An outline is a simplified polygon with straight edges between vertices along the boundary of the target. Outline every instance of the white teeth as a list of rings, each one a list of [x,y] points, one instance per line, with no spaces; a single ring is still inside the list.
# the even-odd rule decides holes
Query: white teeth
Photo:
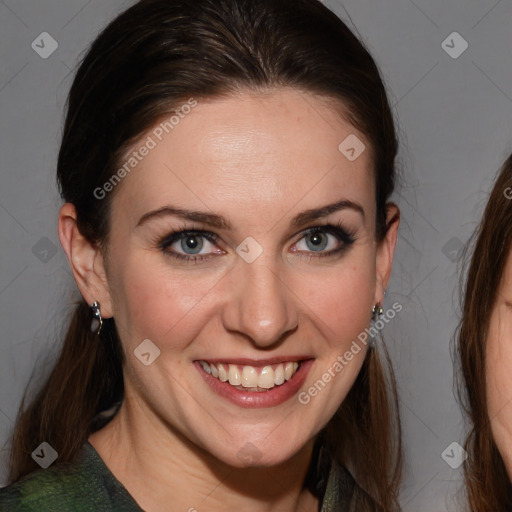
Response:
[[[218,364],[218,377],[222,382],[226,382],[228,379],[229,378],[228,373],[222,364]]]
[[[253,367],[249,366],[244,366],[242,372],[241,382],[242,386],[247,388],[254,387],[258,386],[258,375],[256,371]]]
[[[274,381],[276,385],[280,385],[284,383],[285,379],[284,370],[283,364],[279,364],[276,369],[274,373]]]
[[[201,364],[204,370],[209,374],[211,374],[211,372],[209,364],[203,361],[200,361]]]
[[[284,373],[286,381],[289,381],[291,378],[294,372],[294,364],[291,362],[287,362],[284,368]]]
[[[289,381],[300,366],[300,362],[290,362],[278,364],[274,368],[268,365],[260,369],[247,365],[224,364],[220,363],[214,364],[209,364],[205,361],[199,361],[206,372],[216,378],[224,382],[229,381],[230,384],[241,389],[246,389],[250,391],[261,391],[271,389],[276,386],[282,385],[285,381]]]
[[[262,370],[258,378],[258,386],[262,388],[269,389],[275,386],[274,379],[274,371],[271,366],[265,366]]]
[[[238,369],[237,365],[234,365],[230,364],[229,367],[228,378],[229,376],[229,383],[232,385],[240,385],[241,383],[241,375]]]

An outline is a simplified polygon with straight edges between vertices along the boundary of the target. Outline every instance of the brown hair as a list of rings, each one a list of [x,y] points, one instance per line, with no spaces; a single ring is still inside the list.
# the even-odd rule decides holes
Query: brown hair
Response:
[[[68,98],[67,112],[57,172],[62,198],[76,206],[78,228],[92,242],[108,248],[110,197],[98,201],[93,192],[115,173],[127,148],[165,114],[171,113],[188,98],[213,98],[243,90],[267,90],[274,87],[289,87],[334,99],[350,122],[366,136],[372,150],[376,199],[376,238],[381,242],[386,232],[387,203],[395,185],[395,160],[398,144],[392,115],[384,85],[375,62],[361,43],[338,17],[317,0],[144,0],[136,3],[107,26],[94,42],[79,67]],[[90,331],[91,316],[88,306],[83,302],[77,306],[55,367],[39,393],[24,412],[22,403],[14,432],[10,468],[10,481],[15,481],[37,468],[29,455],[39,442],[47,441],[59,452],[59,461],[72,461],[89,434],[100,426],[92,420],[100,412],[123,399],[122,354],[114,320],[107,320],[100,338]],[[328,429],[327,442],[338,460],[350,466],[358,485],[365,489],[358,510],[396,511],[401,464],[401,450],[396,387],[393,378],[386,378],[389,361],[382,361],[378,351],[370,349],[356,382],[333,421],[339,427]]]
[[[509,254],[512,248],[512,155],[510,155],[498,175],[489,198],[482,220],[472,239],[474,247],[466,278],[461,320],[458,329],[456,343],[457,356],[460,367],[457,381],[459,399],[470,424],[470,428],[464,446],[468,456],[464,464],[465,488],[470,512],[490,512],[503,511],[512,506],[512,488],[501,456],[493,439],[486,399],[486,342],[490,319]]]

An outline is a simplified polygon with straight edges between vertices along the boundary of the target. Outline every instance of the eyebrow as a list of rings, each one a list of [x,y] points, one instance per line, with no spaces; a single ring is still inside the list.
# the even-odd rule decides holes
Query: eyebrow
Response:
[[[137,227],[142,225],[151,220],[169,216],[174,216],[191,221],[193,221],[214,227],[218,229],[233,230],[232,224],[226,219],[220,215],[193,210],[184,209],[171,206],[165,206],[156,210],[148,212],[141,217],[137,223]],[[365,216],[365,212],[362,206],[350,200],[343,199],[334,203],[317,208],[310,209],[300,213],[291,219],[291,225],[295,227],[301,226],[341,210],[350,209],[360,214],[364,220]]]
[[[308,223],[320,218],[325,217],[335,212],[346,209],[354,210],[362,216],[363,220],[365,219],[365,212],[362,206],[350,200],[343,199],[337,202],[317,208],[307,210],[295,216],[291,221],[291,225],[296,226],[300,226]]]

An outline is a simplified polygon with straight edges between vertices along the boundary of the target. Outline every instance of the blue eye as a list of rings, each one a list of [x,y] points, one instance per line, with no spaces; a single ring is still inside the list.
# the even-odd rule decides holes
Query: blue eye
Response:
[[[185,237],[181,238],[180,243],[181,248],[185,253],[190,254],[199,254],[204,244],[202,237],[195,235],[188,235]]]
[[[352,245],[355,240],[353,234],[348,232],[340,226],[328,225],[309,229],[305,234],[294,246],[293,252],[303,252],[305,257],[321,257],[334,255],[347,249]],[[309,253],[318,253],[316,254],[307,254]]]
[[[318,232],[313,232],[315,233],[310,233],[304,237],[307,247],[310,250],[316,252],[325,250],[328,247],[330,242],[329,237],[333,237],[332,235],[324,233]]]
[[[212,233],[197,231],[180,231],[172,233],[159,242],[160,249],[169,255],[180,259],[193,261],[205,259],[212,255],[225,253],[216,247],[217,236]]]

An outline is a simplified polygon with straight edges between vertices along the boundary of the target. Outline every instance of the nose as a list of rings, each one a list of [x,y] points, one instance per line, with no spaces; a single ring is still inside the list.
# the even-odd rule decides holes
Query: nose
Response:
[[[223,323],[226,330],[250,339],[253,344],[260,348],[272,348],[298,328],[298,310],[292,291],[287,287],[283,277],[276,268],[272,268],[263,263],[255,262],[251,264],[241,262],[231,273],[229,287],[226,291],[229,297],[223,309]]]

